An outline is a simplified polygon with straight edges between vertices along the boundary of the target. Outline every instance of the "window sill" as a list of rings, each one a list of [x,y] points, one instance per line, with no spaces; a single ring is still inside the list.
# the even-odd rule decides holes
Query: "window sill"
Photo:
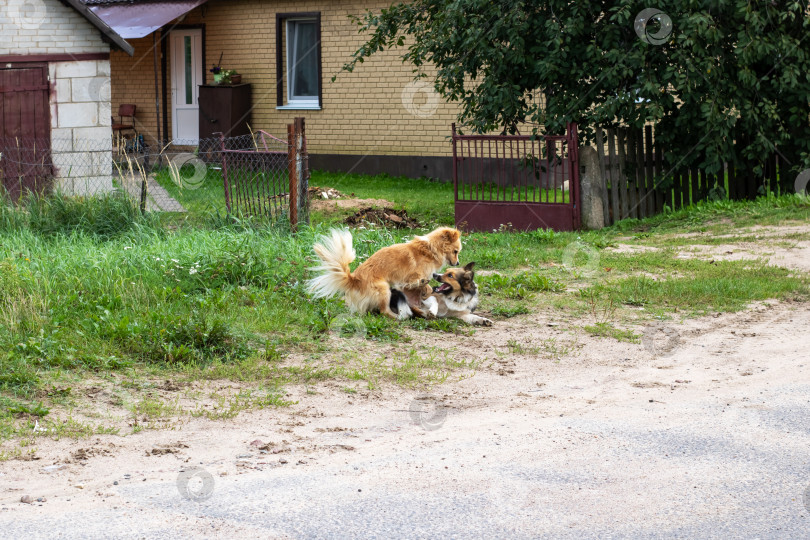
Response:
[[[311,105],[299,104],[291,104],[293,105],[287,104],[289,105],[276,106],[276,110],[321,110],[321,106],[315,104]]]

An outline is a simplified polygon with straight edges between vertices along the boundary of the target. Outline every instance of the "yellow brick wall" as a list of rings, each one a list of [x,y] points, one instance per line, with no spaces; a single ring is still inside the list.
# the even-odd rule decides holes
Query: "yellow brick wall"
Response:
[[[348,17],[349,13],[360,15],[367,8],[377,11],[391,4],[385,0],[374,3],[341,0],[329,1],[212,0],[204,6],[189,13],[182,24],[205,24],[206,75],[209,83],[212,77],[208,70],[223,52],[222,67],[239,71],[244,81],[252,84],[254,107],[251,124],[254,129],[263,129],[283,138],[286,134],[286,126],[296,116],[306,117],[309,152],[374,155],[450,155],[451,149],[447,137],[458,110],[458,105],[444,103],[434,94],[429,104],[423,92],[408,92],[413,86],[412,67],[399,59],[404,50],[388,50],[357,66],[352,74],[340,70],[364,40]],[[321,12],[323,109],[319,111],[276,110],[275,22],[277,13],[312,12]],[[139,40],[130,40],[137,50],[133,59],[119,52],[112,55],[113,107],[120,103],[137,103],[139,122],[148,133],[155,133],[152,36]],[[332,75],[337,75],[337,81],[331,82]]]
[[[117,51],[111,52],[110,64],[111,68],[111,113],[117,122],[118,107],[122,104],[137,104],[136,117],[136,125],[140,133],[150,140],[155,140],[157,136],[155,93],[155,80],[152,39],[151,35],[141,39],[132,39],[127,41],[135,48],[135,53],[132,57],[123,52]],[[158,92],[160,92],[160,57],[158,57]],[[125,119],[125,124],[130,121]]]

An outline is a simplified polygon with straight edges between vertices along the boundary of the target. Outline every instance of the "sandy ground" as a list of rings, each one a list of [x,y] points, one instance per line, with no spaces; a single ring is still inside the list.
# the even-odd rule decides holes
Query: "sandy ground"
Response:
[[[434,388],[429,395],[390,385],[374,391],[345,394],[339,381],[289,389],[293,407],[241,413],[234,421],[191,419],[172,430],[145,431],[127,436],[99,436],[77,441],[37,439],[39,460],[0,462],[0,538],[137,538],[210,537],[315,538],[378,537],[535,538],[657,537],[806,538],[810,529],[810,359],[807,351],[810,311],[807,304],[768,301],[738,313],[669,322],[637,344],[594,337],[576,329],[582,324],[545,311],[499,322],[468,337],[422,332],[414,335],[415,343],[450,350],[456,358],[478,359],[482,366]],[[789,252],[795,268],[810,269],[809,247],[766,248],[778,265]],[[338,344],[362,351],[371,345],[355,337]],[[509,341],[522,344],[528,354],[509,353]],[[35,499],[33,505],[19,502],[24,494]]]
[[[810,235],[810,225],[803,226],[777,227],[755,227],[730,235],[711,236],[707,233],[691,233],[670,235],[674,238],[690,238],[694,243],[689,246],[680,247],[676,256],[682,258],[698,258],[708,260],[753,260],[764,259],[771,265],[800,270],[810,271],[810,241],[806,240],[784,239],[787,234]],[[620,253],[640,253],[655,251],[660,248],[642,245],[620,243],[608,249]],[[728,244],[701,244],[701,238],[728,238]],[[738,241],[735,237],[744,236],[754,236],[754,240]]]
[[[333,199],[325,200],[317,199],[311,201],[311,209],[321,211],[336,211],[342,209],[352,209],[368,207],[393,208],[395,205],[390,201],[383,199],[373,199],[346,198],[342,199]]]

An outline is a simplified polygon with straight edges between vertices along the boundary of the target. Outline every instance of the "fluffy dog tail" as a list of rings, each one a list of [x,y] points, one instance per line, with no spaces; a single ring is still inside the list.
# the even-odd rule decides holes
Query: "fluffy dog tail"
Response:
[[[351,233],[344,229],[333,229],[329,234],[322,237],[312,248],[322,264],[311,269],[321,274],[308,281],[308,291],[314,296],[319,298],[332,296],[341,293],[345,294],[357,287],[356,279],[351,274],[349,264],[355,260],[356,256]]]

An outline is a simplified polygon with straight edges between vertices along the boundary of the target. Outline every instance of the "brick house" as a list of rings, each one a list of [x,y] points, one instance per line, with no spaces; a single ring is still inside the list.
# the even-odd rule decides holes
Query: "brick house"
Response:
[[[9,0],[0,5],[0,150],[4,155],[3,168],[4,188],[14,196],[24,187],[43,188],[42,183],[55,176],[58,188],[70,193],[109,191],[112,187],[111,175],[110,52],[115,49],[125,56],[133,53],[133,48],[78,0]]]
[[[451,173],[450,123],[455,119],[458,106],[442,102],[429,84],[413,82],[412,66],[401,63],[401,51],[386,51],[359,65],[352,74],[340,70],[363,41],[349,15],[361,15],[365,9],[379,10],[390,5],[388,0],[361,2],[344,0],[170,0],[164,2],[131,0],[82,0],[135,48],[134,56],[118,50],[110,53],[113,110],[121,104],[136,104],[138,130],[151,140],[195,142],[199,136],[198,86],[214,82],[210,68],[221,59],[221,68],[236,70],[251,88],[250,126],[284,137],[287,125],[296,116],[306,117],[311,167],[315,169],[449,178]]]

